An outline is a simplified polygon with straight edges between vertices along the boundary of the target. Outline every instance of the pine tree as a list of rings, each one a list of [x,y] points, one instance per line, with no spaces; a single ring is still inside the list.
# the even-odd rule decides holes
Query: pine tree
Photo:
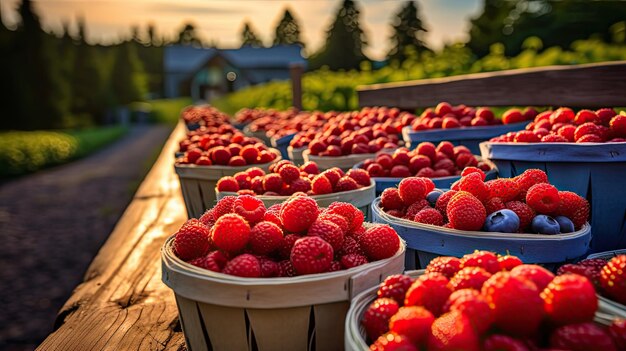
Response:
[[[285,9],[285,12],[283,16],[275,30],[275,37],[273,45],[291,45],[296,44],[304,47],[304,45],[300,38],[300,31],[298,22],[294,18],[289,10],[290,9]]]
[[[419,10],[415,1],[407,1],[405,6],[401,8],[397,14],[393,24],[394,33],[391,38],[393,46],[388,55],[388,60],[397,60],[401,62],[406,59],[408,50],[414,50],[418,53],[425,51],[430,51],[421,38],[423,33],[428,31],[424,27],[419,15]]]
[[[335,20],[327,32],[327,38],[324,47],[317,53],[310,58],[309,63],[311,69],[319,68],[323,66],[328,66],[331,70],[344,69],[358,69],[362,61],[368,60],[362,50],[367,44],[364,33],[360,26],[359,20],[360,12],[353,0],[344,0],[341,7],[338,11]]]
[[[144,100],[147,91],[146,78],[142,62],[139,60],[135,46],[128,42],[124,42],[115,48],[115,59],[111,75],[111,87],[113,94],[113,98],[118,105],[125,105],[137,101]]]
[[[241,34],[242,43],[241,47],[247,46],[258,47],[262,47],[263,45],[261,41],[257,36],[253,30],[249,22],[245,22],[244,27]]]
[[[202,42],[199,37],[194,25],[190,23],[185,23],[178,35],[177,43],[183,45],[188,45],[201,46]]]

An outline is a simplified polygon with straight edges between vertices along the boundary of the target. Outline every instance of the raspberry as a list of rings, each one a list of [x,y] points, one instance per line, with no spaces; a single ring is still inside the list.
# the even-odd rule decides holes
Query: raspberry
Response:
[[[550,344],[551,348],[575,351],[618,351],[606,330],[590,322],[586,323],[572,324],[562,326],[554,330],[550,337]]]
[[[398,194],[405,206],[408,206],[420,200],[425,198],[426,192],[425,185],[420,178],[414,177],[409,177],[411,178],[406,178],[401,181],[400,182],[397,190]]]
[[[506,256],[500,256],[498,257],[498,261],[500,268],[500,270],[509,271],[510,271],[514,268],[523,264],[523,263],[518,257],[509,255],[504,255]]]
[[[190,219],[181,227],[175,235],[173,245],[176,255],[180,258],[186,261],[199,257],[207,253],[210,247],[209,239],[209,230],[203,223],[196,219]]]
[[[349,225],[348,220],[344,217],[340,215],[323,211],[318,217],[318,221],[329,221],[337,225],[345,235],[348,233],[349,229]]]
[[[342,248],[344,240],[344,235],[340,227],[334,223],[329,221],[320,220],[318,219],[312,224],[308,230],[308,236],[317,236],[323,239],[330,244],[335,252],[339,251]]]
[[[409,164],[409,171],[414,174],[421,170],[421,169],[426,168],[431,166],[431,160],[427,156],[421,155],[415,155],[410,159]]]
[[[313,179],[312,183],[311,188],[314,194],[319,195],[332,193],[333,192],[333,188],[331,183],[329,179],[323,174],[319,174]]]
[[[521,278],[521,279],[531,281],[537,287],[538,291],[543,291],[548,284],[555,278],[554,274],[541,266],[529,264],[523,264],[514,268],[510,272],[511,276]]]
[[[492,334],[486,338],[483,344],[483,351],[497,351],[501,350],[520,351],[527,351],[528,349],[525,343],[519,340],[506,335],[496,334]]]
[[[343,256],[342,256],[340,260],[341,265],[344,269],[348,269],[362,265],[368,263],[367,257],[364,256],[359,254],[348,254]]]
[[[227,177],[222,177],[217,183],[217,190],[221,192],[237,192],[239,189],[239,184],[235,178],[231,176],[225,176]]]
[[[243,254],[234,258],[227,263],[222,272],[222,273],[236,276],[245,277],[256,278],[261,277],[261,267],[258,259],[254,256],[250,254]]]
[[[401,198],[398,189],[394,188],[387,188],[382,192],[381,197],[380,203],[383,209],[387,210],[400,209],[404,208],[404,203]],[[421,183],[420,181],[420,186],[424,186]]]
[[[404,218],[406,217],[405,212],[401,210],[397,210],[393,209],[394,210],[386,210],[385,213],[386,213],[390,216],[400,218]]]
[[[239,215],[230,213],[220,217],[216,222],[211,231],[211,238],[218,249],[229,252],[236,252],[242,250],[248,243],[250,236],[250,227],[247,221]]]
[[[526,202],[532,209],[541,214],[553,214],[558,210],[560,201],[559,192],[554,186],[544,183],[533,185],[528,191],[526,195]]]
[[[281,221],[285,229],[294,233],[306,231],[317,218],[319,213],[319,209],[317,203],[312,198],[305,196],[297,196],[289,199],[284,203],[281,209],[280,216]]]
[[[602,269],[600,277],[600,282],[607,296],[608,297],[622,304],[626,304],[626,255],[618,255],[620,256],[613,257]]]
[[[253,196],[249,195],[241,195],[233,202],[233,212],[241,216],[249,222],[247,223],[253,224],[262,220],[266,211],[265,206],[261,200]]]
[[[515,181],[511,179],[507,178],[500,178],[489,181],[486,185],[489,191],[489,197],[492,198],[496,197],[500,198],[504,202],[508,202],[516,199],[520,191],[519,187]]]
[[[435,208],[445,216],[447,216],[447,206],[452,197],[459,191],[454,190],[450,190],[448,191],[443,193],[437,200],[435,206]]]
[[[369,339],[374,340],[388,331],[388,325],[391,318],[399,309],[399,305],[395,300],[388,298],[378,298],[367,308],[363,315],[361,323],[364,328]]]
[[[594,282],[594,273],[593,268],[577,264],[566,264],[562,266],[557,270],[557,275],[563,275],[569,273],[575,274],[587,277],[590,281]],[[597,273],[600,273],[599,269]]]
[[[626,115],[621,114],[611,118],[610,123],[610,128],[614,135],[618,137],[626,137]]]
[[[400,249],[400,240],[398,235],[394,229],[387,225],[377,224],[366,229],[365,233],[360,236],[360,243],[361,247],[370,261],[375,261],[391,257]]]
[[[299,168],[292,164],[285,164],[287,165],[282,166],[279,171],[278,173],[282,179],[285,183],[289,184],[300,177],[300,172]]]
[[[407,336],[401,335],[394,333],[387,333],[377,338],[374,342],[370,347],[371,350],[380,351],[390,351],[394,350],[411,351],[420,351],[417,347],[413,345],[411,341]]]
[[[419,155],[427,156],[431,161],[435,159],[436,155],[436,148],[433,143],[427,142],[423,142],[419,144],[418,145],[415,151]]]
[[[413,221],[420,223],[434,225],[439,226],[443,225],[444,221],[443,216],[440,212],[433,208],[428,207],[421,210],[417,213],[413,219]]]
[[[461,263],[460,259],[455,257],[441,256],[442,257],[437,257],[430,261],[425,270],[425,273],[430,273],[434,272],[443,274],[448,279],[452,278],[460,269]]]
[[[411,277],[401,274],[395,274],[387,277],[381,284],[377,292],[377,296],[381,298],[385,297],[394,299],[399,305],[403,305],[406,293],[414,281]]]
[[[533,218],[535,217],[535,211],[529,206],[527,204],[520,201],[510,201],[505,204],[507,209],[511,210],[517,214],[520,220],[520,229],[523,230],[527,229],[531,223]]]
[[[337,183],[335,189],[337,192],[341,192],[354,190],[358,189],[359,185],[357,183],[353,178],[347,176],[343,176]]]
[[[355,180],[358,184],[362,186],[366,186],[366,187],[371,185],[371,179],[367,171],[360,169],[352,169],[348,171],[347,176]]]
[[[289,184],[290,189],[293,193],[300,192],[305,193],[311,190],[311,182],[309,179],[305,178],[299,178],[293,181],[292,181],[290,185]]]
[[[474,329],[470,320],[465,314],[455,310],[448,313],[435,320],[431,327],[431,331],[428,342],[428,350],[453,350],[476,351],[480,350],[479,343],[479,336]]]
[[[492,197],[484,203],[487,215],[506,208],[505,205],[502,200],[498,197]]]
[[[584,198],[575,193],[567,191],[559,191],[559,206],[557,212],[559,215],[567,217],[573,222],[576,229],[579,229],[588,221],[590,212],[590,206],[588,201]]]
[[[449,201],[446,209],[446,213],[452,228],[460,230],[475,231],[481,229],[486,218],[486,210],[482,203],[470,193],[463,191],[459,191]]]
[[[480,294],[479,290],[471,289],[461,289],[452,293],[444,305],[444,312],[453,311],[461,312],[467,316],[476,330],[480,333],[485,332],[491,325],[493,323],[494,317],[493,313],[485,297]]]
[[[541,138],[541,142],[568,142],[568,139],[560,135],[556,134],[551,134],[544,136]]]
[[[475,251],[475,253],[467,254],[461,258],[461,268],[472,267],[478,267],[482,268],[488,272],[493,274],[500,271],[500,266],[497,257],[494,253],[487,251]]]
[[[580,138],[576,140],[576,143],[599,143],[603,142],[602,136],[601,138],[600,136],[593,134],[587,134],[585,135],[584,135]]]
[[[278,276],[281,277],[292,277],[297,275],[297,273],[294,268],[292,262],[289,260],[285,260],[278,262]]]
[[[334,202],[326,209],[326,213],[331,214],[336,214],[342,216],[348,220],[349,226],[349,232],[354,231],[361,227],[364,221],[364,214],[358,208],[353,205],[349,203],[341,202]]]
[[[255,254],[264,255],[269,254],[279,249],[283,241],[283,231],[279,226],[272,222],[266,221],[258,222],[251,230],[250,235],[250,247]]]
[[[555,277],[541,293],[541,297],[543,298],[545,311],[548,317],[554,322],[561,325],[566,324],[592,321],[598,306],[598,300],[593,285],[586,277],[575,274],[566,274]],[[576,309],[571,307],[576,305]]]
[[[528,131],[519,131],[521,132],[517,132],[514,138],[514,141],[517,142],[533,143],[541,141],[540,140],[540,139],[534,132]]]
[[[256,177],[262,177],[265,175],[265,171],[262,169],[258,167],[251,167],[246,170],[247,173],[251,180],[252,179]]]
[[[228,163],[228,166],[233,167],[237,167],[244,166],[246,165],[246,161],[240,156],[233,156]]]
[[[519,188],[520,192],[520,196],[525,199],[527,190],[531,187],[536,184],[543,183],[548,183],[548,179],[547,174],[543,171],[539,169],[528,169],[518,176],[514,178]]]
[[[406,209],[405,218],[410,220],[414,220],[415,215],[423,209],[427,208],[431,208],[429,203],[426,199],[422,199],[412,204]]]
[[[297,273],[301,275],[306,274],[312,274],[325,272],[330,266],[334,254],[332,246],[327,242],[319,237],[313,236],[307,236],[297,240],[294,245],[291,252],[290,259]]]
[[[459,190],[467,192],[475,196],[478,200],[482,201],[486,201],[489,196],[489,190],[483,181],[481,175],[477,173],[470,173],[459,180],[458,186]]]
[[[456,273],[450,281],[450,285],[453,290],[467,289],[471,289],[480,290],[485,281],[487,281],[491,276],[491,274],[482,268],[478,267],[465,267]]]
[[[199,219],[200,223],[201,222],[210,229],[213,225],[215,222],[214,211],[212,210],[207,210]]]
[[[238,195],[245,195],[254,196],[257,194],[253,191],[248,189],[242,189],[237,192]]]
[[[320,172],[318,167],[316,163],[311,161],[309,161],[300,166],[300,170],[309,174],[319,174]]]
[[[581,125],[588,122],[596,124],[601,124],[601,120],[599,116],[593,111],[592,111],[584,109],[578,112],[575,117],[574,122],[577,125]]]
[[[406,294],[404,304],[406,306],[423,306],[436,316],[438,316],[442,313],[443,306],[452,292],[453,292],[448,280],[445,276],[439,273],[427,273],[422,275],[411,285]]]
[[[342,270],[343,268],[340,262],[335,260],[336,261],[332,261],[330,266],[328,270],[325,272],[333,272]]]
[[[611,337],[618,350],[626,350],[626,319],[615,318],[612,323],[608,330]]]
[[[588,122],[578,126],[575,131],[574,134],[574,139],[577,141],[583,137],[584,135],[591,134],[597,134],[598,132],[598,128],[596,124]]]
[[[278,263],[266,258],[260,258],[262,257],[258,258],[261,270],[261,277],[266,278],[279,276],[280,270]]]
[[[239,154],[243,159],[245,159],[248,164],[255,164],[259,156],[259,151],[255,146],[251,145],[245,145],[241,150]]]
[[[508,272],[498,272],[486,281],[482,288],[482,293],[486,298],[494,312],[495,318],[495,325],[508,334],[525,336],[535,332],[540,325],[543,315],[543,302],[539,295],[537,287],[531,282],[514,276]]]
[[[290,165],[294,164],[290,161],[288,160],[282,160],[270,166],[269,167],[269,171],[275,173],[279,173],[279,172],[281,168],[282,167],[286,165]]]
[[[400,307],[398,312],[391,317],[389,323],[389,328],[391,332],[408,337],[414,344],[421,344],[425,342],[430,332],[431,325],[434,323],[435,319],[432,313],[423,307],[417,306]]]
[[[195,266],[216,272],[221,272],[225,266],[229,258],[220,251],[213,251],[204,256],[199,257],[190,261],[189,263]]]
[[[280,211],[282,207],[281,203],[270,206],[266,211],[263,220],[271,222],[276,224],[280,227],[282,227],[282,223],[280,219]]]
[[[268,174],[263,177],[263,188],[266,192],[270,191],[278,193],[282,189],[283,185],[283,181],[279,174],[274,173],[270,173],[272,174]]]
[[[471,173],[478,173],[480,176],[481,174],[481,180],[484,181],[486,176],[484,172],[480,169],[476,167],[465,167],[461,173],[462,178],[463,177],[468,175]]]
[[[354,254],[365,255],[360,245],[356,239],[352,237],[348,236],[346,236],[343,243],[342,247],[336,252],[338,257],[343,256],[349,254]]]
[[[605,266],[607,262],[606,260],[597,258],[598,259],[585,259],[577,263],[580,265],[592,268],[594,270],[600,270]]]
[[[333,169],[328,169],[320,174],[326,176],[330,182],[333,188],[334,188],[336,184],[342,176],[337,170]]]
[[[569,123],[573,121],[574,121],[575,117],[574,111],[572,109],[565,107],[561,107],[552,113],[549,118],[551,123],[553,124],[558,123]]]

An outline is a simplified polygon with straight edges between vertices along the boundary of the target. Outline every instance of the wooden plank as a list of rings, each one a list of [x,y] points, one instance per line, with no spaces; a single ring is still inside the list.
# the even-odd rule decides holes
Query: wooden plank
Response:
[[[553,66],[473,74],[434,79],[428,79],[395,83],[377,84],[358,87],[359,106],[392,106],[404,109],[433,106],[442,101],[447,101],[453,104],[465,104],[471,106],[556,106],[589,107],[626,106],[626,61],[567,66]]]
[[[83,283],[79,285],[59,313],[54,332],[47,337],[38,349],[47,350],[180,350],[185,344],[178,317],[174,294],[161,282],[160,253],[161,244],[187,219],[178,181],[173,169],[174,153],[178,147],[178,140],[184,137],[184,126],[179,124],[168,139],[159,158],[137,192],[109,238],[86,272]]]

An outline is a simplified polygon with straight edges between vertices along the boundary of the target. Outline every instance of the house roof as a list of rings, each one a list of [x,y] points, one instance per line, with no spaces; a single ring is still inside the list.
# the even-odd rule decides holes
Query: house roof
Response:
[[[237,49],[200,48],[189,46],[173,45],[165,48],[164,57],[164,66],[165,72],[191,73],[197,71],[201,66],[218,53],[235,66],[242,69],[282,68],[286,68],[293,63],[299,63],[306,64],[306,60],[302,56],[301,52],[302,48],[296,45],[292,45],[276,46],[267,48],[245,47]]]

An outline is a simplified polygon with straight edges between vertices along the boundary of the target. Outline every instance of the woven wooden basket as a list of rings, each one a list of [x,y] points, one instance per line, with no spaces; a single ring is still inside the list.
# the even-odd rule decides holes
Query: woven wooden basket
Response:
[[[404,243],[393,257],[342,271],[286,278],[242,278],[209,271],[191,265],[177,258],[172,249],[173,237],[169,237],[162,249],[162,281],[174,291],[183,330],[188,348],[193,351],[214,350],[244,351],[251,350],[269,351],[276,350],[343,350],[344,321],[351,299],[363,291],[377,285],[388,275],[401,273],[404,269]]]

